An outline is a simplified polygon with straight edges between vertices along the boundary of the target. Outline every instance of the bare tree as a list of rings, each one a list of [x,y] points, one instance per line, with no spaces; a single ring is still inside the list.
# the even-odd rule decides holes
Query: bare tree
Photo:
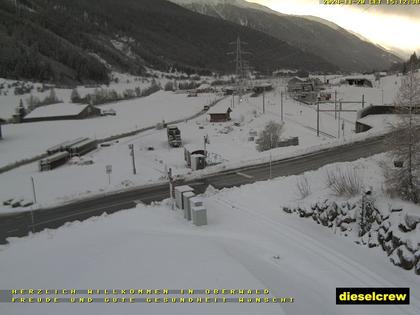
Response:
[[[280,139],[280,137],[283,131],[283,125],[282,123],[278,123],[274,121],[269,121],[266,126],[264,130],[260,133],[259,137],[256,142],[258,151],[264,151],[269,150],[273,148],[276,148]]]
[[[420,141],[418,137],[418,125],[420,122],[419,116],[420,112],[420,81],[414,70],[414,65],[412,62],[409,74],[403,80],[395,103],[396,111],[400,117],[399,121],[392,126],[393,130],[386,142],[390,149],[390,155],[394,163],[393,167],[386,168],[385,173],[387,190],[399,196],[404,199],[417,203],[419,202],[419,190],[420,186],[419,182],[420,164]]]

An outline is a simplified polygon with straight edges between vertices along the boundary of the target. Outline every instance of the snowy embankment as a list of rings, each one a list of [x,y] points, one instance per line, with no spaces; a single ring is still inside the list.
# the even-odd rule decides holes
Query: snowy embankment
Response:
[[[420,314],[420,283],[416,274],[391,265],[382,249],[361,246],[308,220],[287,214],[281,210],[284,205],[304,205],[325,197],[339,201],[325,185],[325,170],[333,165],[305,174],[312,187],[312,195],[305,200],[299,199],[296,189],[297,175],[216,192],[209,189],[204,198],[204,203],[208,211],[208,226],[196,227],[185,221],[181,211],[171,211],[167,201],[151,206],[140,205],[135,209],[69,224],[56,230],[48,230],[20,239],[9,239],[10,244],[0,247],[0,276],[4,288],[75,288],[79,289],[102,288],[164,288],[175,289],[188,288],[269,289],[272,296],[294,296],[294,304],[134,304],[129,305],[81,304],[32,305],[26,304],[0,304],[0,312],[10,315],[30,313],[34,315],[65,314],[134,314],[314,314],[333,315],[344,314]],[[340,306],[335,305],[335,287],[411,287],[411,303],[407,306],[366,306],[362,305]],[[363,176],[364,184],[372,185],[377,200],[386,201],[381,193],[377,162],[382,156],[351,163],[341,163],[337,166],[358,169]]]

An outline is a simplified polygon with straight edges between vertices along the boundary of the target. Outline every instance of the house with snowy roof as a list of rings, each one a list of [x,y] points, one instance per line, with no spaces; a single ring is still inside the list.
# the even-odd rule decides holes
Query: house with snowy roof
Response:
[[[91,105],[84,104],[62,103],[58,103],[60,104],[55,104],[43,106],[38,107],[28,114],[23,118],[23,122],[53,121],[56,120],[78,120],[96,116],[98,116],[101,114],[101,110]]]

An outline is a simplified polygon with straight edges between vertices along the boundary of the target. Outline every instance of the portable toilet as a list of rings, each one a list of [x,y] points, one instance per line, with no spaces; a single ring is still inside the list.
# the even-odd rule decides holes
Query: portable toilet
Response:
[[[189,144],[184,146],[184,157],[186,164],[188,167],[192,167],[193,160],[193,156],[198,155],[204,155],[205,153],[204,149],[193,144]]]
[[[194,193],[189,191],[190,192],[185,192],[183,195],[183,201],[184,209],[183,207],[184,213],[184,218],[190,221],[192,217],[191,216],[191,210],[190,203],[190,199],[195,197],[195,195]]]
[[[197,170],[204,169],[206,165],[206,156],[202,154],[193,154],[195,155],[191,155],[191,169],[193,170]]]
[[[196,207],[192,208],[192,220],[194,225],[199,226],[207,225],[207,209],[202,206],[200,207]]]
[[[183,194],[187,192],[191,192],[195,191],[189,186],[185,185],[183,186],[179,186],[175,187],[174,192],[175,190],[175,199],[176,207],[179,209],[184,209],[184,205]]]

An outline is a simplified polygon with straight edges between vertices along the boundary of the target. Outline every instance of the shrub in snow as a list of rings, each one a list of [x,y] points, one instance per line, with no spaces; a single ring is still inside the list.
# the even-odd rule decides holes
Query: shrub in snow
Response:
[[[283,128],[284,124],[281,124],[273,121],[269,121],[271,122],[268,122],[264,129],[260,134],[259,137],[256,142],[257,144],[257,149],[259,152],[269,150],[276,147],[280,140],[280,137],[283,131]]]
[[[296,182],[298,197],[299,195],[300,199],[303,199],[307,197],[311,194],[311,189],[310,185],[306,176],[301,176],[297,178],[297,184]]]
[[[173,91],[175,90],[174,85],[175,84],[171,81],[169,81],[165,83],[164,88],[165,91]]]
[[[338,167],[334,169],[327,169],[327,187],[331,189],[333,193],[339,196],[351,197],[360,194],[362,189],[362,180],[360,176],[357,171],[353,168],[349,168],[343,169]]]

